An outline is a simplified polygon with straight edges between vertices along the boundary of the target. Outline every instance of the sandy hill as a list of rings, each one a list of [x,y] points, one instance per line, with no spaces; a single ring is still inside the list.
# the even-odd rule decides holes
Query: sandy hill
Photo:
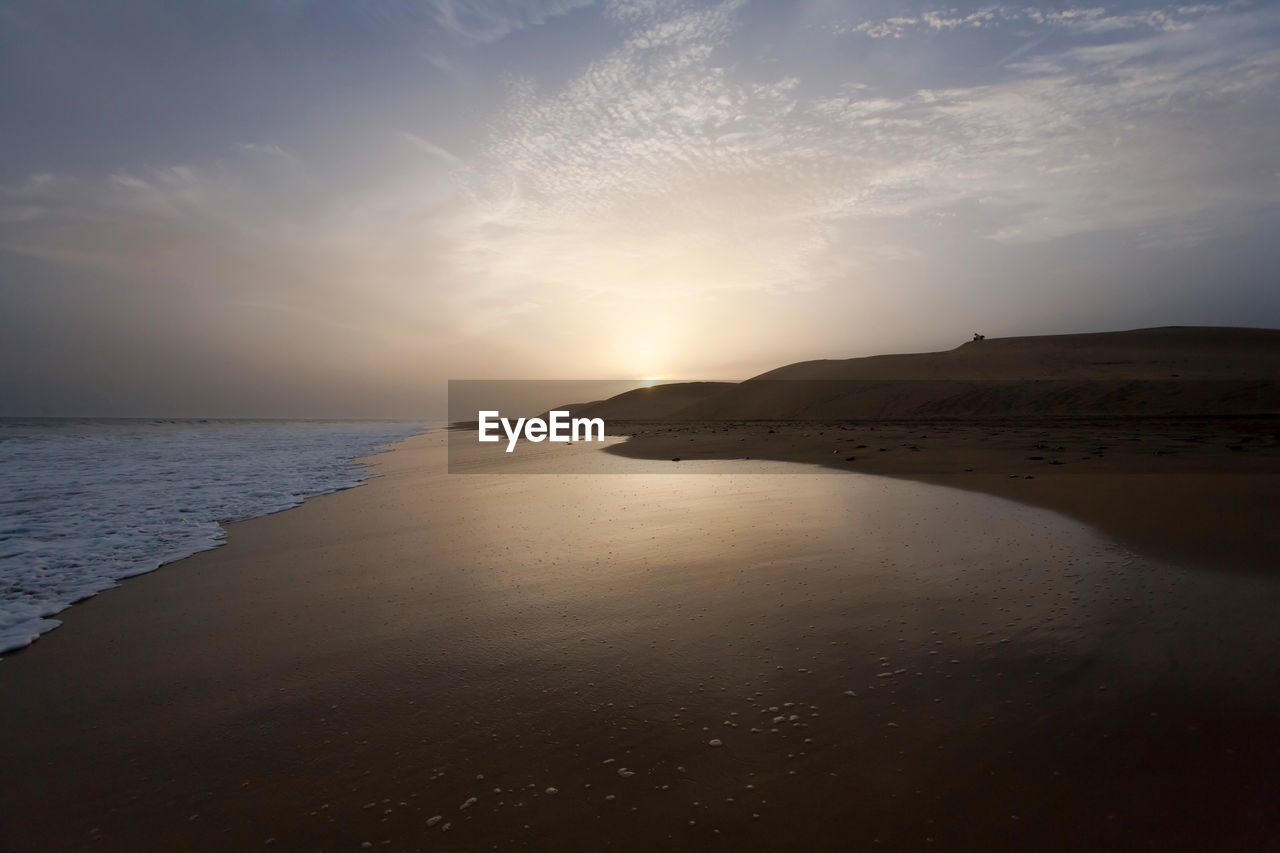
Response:
[[[1118,332],[1006,338],[967,342],[950,351],[800,362],[762,374],[754,380],[1039,380],[1062,379],[1101,380],[1149,380],[1173,378],[1234,379],[1249,377],[1280,378],[1280,330],[1209,327],[1166,327]]]
[[[599,417],[634,420],[979,418],[1092,416],[1258,415],[1280,413],[1280,330],[1209,327],[1170,327],[1105,333],[992,339],[968,342],[950,351],[803,362],[782,367],[738,384],[703,388],[687,406],[674,406],[678,395],[663,397],[664,386],[619,396],[595,405]],[[648,398],[664,404],[645,408]]]
[[[687,383],[674,383],[631,390],[602,401],[566,405],[559,408],[571,411],[574,416],[599,417],[609,420],[664,420],[678,417],[680,413],[735,387],[737,383],[719,382],[691,382]]]

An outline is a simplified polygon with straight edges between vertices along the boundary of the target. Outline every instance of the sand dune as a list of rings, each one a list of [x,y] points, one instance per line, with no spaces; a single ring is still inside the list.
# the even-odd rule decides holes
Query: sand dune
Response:
[[[680,413],[694,406],[713,399],[735,387],[735,383],[723,382],[688,382],[661,385],[631,390],[608,399],[589,403],[569,404],[559,407],[571,411],[577,416],[598,417],[610,420],[661,419],[679,417]]]
[[[638,396],[633,392],[589,408],[605,418],[641,420],[1004,418],[1008,417],[1265,415],[1280,412],[1280,330],[1206,327],[1171,327],[1105,333],[992,339],[968,342],[950,351],[800,362],[770,371],[739,384],[726,386],[677,409],[659,387]],[[646,410],[646,400],[663,403]]]
[[[1239,379],[1245,377],[1280,379],[1280,330],[1209,327],[1169,327],[1104,333],[1018,337],[967,342],[951,351],[800,362],[759,375],[755,380],[1141,380],[1190,379],[1213,380]]]
[[[975,419],[1060,417],[1262,415],[1280,411],[1280,382],[1273,380],[1169,380],[829,380],[767,381],[746,384],[714,400],[683,410],[676,419],[686,420]]]

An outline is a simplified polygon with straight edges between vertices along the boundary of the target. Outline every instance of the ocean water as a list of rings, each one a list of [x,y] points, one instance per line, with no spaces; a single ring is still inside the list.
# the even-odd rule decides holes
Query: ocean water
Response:
[[[51,617],[77,601],[115,585],[121,579],[156,570],[160,565],[223,544],[223,524],[294,507],[309,497],[356,486],[371,476],[356,459],[423,430],[424,424],[407,422],[0,419],[0,654],[20,648],[61,623]]]

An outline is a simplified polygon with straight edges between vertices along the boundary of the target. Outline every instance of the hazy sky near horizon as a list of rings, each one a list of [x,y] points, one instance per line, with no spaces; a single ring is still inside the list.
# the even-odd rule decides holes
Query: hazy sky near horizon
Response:
[[[0,415],[417,416],[441,412],[447,378],[742,378],[799,359],[952,348],[980,330],[990,337],[1185,324],[1280,326],[1280,5],[1259,2],[959,5],[912,2],[600,0],[202,0],[0,1]]]

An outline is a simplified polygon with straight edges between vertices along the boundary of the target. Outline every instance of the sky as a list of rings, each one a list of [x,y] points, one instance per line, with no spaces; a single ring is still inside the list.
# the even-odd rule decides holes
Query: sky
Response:
[[[448,379],[741,379],[796,360],[950,349],[980,331],[991,337],[1180,325],[1280,326],[1280,5],[1257,2],[1006,5],[782,0],[347,0],[0,0],[0,415],[192,417],[428,417],[441,414]]]

